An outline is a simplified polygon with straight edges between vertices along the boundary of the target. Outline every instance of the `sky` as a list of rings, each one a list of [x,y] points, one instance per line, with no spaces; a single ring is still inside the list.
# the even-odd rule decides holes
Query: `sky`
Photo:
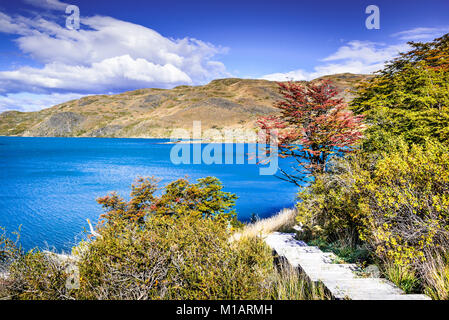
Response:
[[[232,77],[265,79],[274,81],[289,80],[310,80],[324,75],[347,72],[356,73],[371,73],[382,68],[387,60],[408,49],[407,41],[428,41],[449,32],[449,0],[369,0],[314,1],[268,0],[207,0],[164,0],[94,0],[0,0],[0,112],[10,110],[35,111],[90,94],[110,94],[148,87],[170,88],[180,85],[203,85],[214,79]],[[80,14],[80,28],[67,27],[67,18],[72,22],[66,10],[69,5],[76,6]],[[365,9],[372,4],[379,8],[379,28],[367,29],[366,20],[374,13]]]

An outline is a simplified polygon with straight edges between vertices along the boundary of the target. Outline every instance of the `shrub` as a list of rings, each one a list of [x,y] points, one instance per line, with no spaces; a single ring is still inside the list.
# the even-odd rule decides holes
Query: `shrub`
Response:
[[[26,254],[18,243],[19,239],[19,233],[17,233],[17,241],[9,240],[4,230],[0,236],[0,299],[6,297],[10,299],[37,300],[45,299],[50,300],[67,298],[68,294],[68,290],[65,285],[69,275],[66,271],[67,264],[61,263],[57,256],[50,253],[45,253],[35,249]]]
[[[65,285],[71,274],[66,271],[69,264],[61,261],[54,255],[37,250],[33,250],[29,252],[22,254],[15,258],[11,265],[8,268],[7,279],[4,280],[4,284],[3,295],[7,296],[12,299],[29,300],[55,300],[68,299],[70,296],[70,289]]]
[[[373,166],[355,171],[353,188],[358,200],[357,209],[353,218],[361,226],[360,231],[362,240],[366,240],[384,262],[387,276],[406,291],[416,291],[418,287],[425,286],[426,292],[434,298],[447,298],[449,285],[447,251],[449,243],[449,157],[447,144],[449,139],[449,33],[430,42],[424,43],[410,43],[411,49],[389,63],[375,76],[358,88],[357,96],[351,103],[352,110],[357,114],[363,114],[369,126],[363,144],[363,151],[379,157]]]
[[[361,265],[365,265],[372,262],[372,258],[371,253],[368,248],[364,245],[355,245],[346,243],[341,241],[337,241],[330,243],[327,242],[321,238],[316,239],[312,240],[307,244],[319,247],[322,251],[327,252],[333,252],[337,257],[337,261],[340,263],[357,263]]]
[[[22,252],[21,248],[17,246],[17,243],[19,239],[19,237],[18,236],[16,241],[12,241],[11,239],[7,237],[6,232],[3,228],[0,228],[1,233],[0,236],[0,272],[3,272],[6,266],[9,263]]]
[[[187,214],[191,216],[216,219],[229,222],[235,226],[239,225],[234,208],[233,207],[237,198],[235,194],[222,191],[223,186],[217,178],[213,177],[209,177],[198,179],[197,183],[193,184],[189,183],[187,179],[179,179],[171,183],[166,186],[163,194],[158,197],[154,194],[159,190],[158,185],[158,180],[153,177],[151,178],[137,178],[137,184],[132,185],[131,199],[128,203],[114,193],[97,200],[104,208],[108,213],[102,217],[110,222],[117,218],[121,218],[142,223],[145,216],[153,214],[161,215],[180,216]]]
[[[92,299],[256,299],[263,296],[265,279],[272,265],[271,252],[259,238],[245,239],[234,243],[229,242],[230,233],[226,224],[207,218],[200,219],[192,216],[172,217],[156,215],[148,218],[143,226],[127,222],[122,224],[117,222],[112,226],[102,228],[101,237],[92,242],[81,255],[80,269],[81,283],[80,297]]]
[[[298,195],[297,211],[298,211],[297,221],[302,227],[300,237],[306,241],[314,239],[320,238],[327,242],[333,242],[338,241],[347,243],[351,247],[361,242],[358,235],[359,222],[355,217],[358,211],[358,196],[354,191],[354,172],[360,166],[366,163],[362,156],[352,155],[350,157],[335,159],[331,162],[328,172],[316,176],[314,182],[309,186],[301,190]]]
[[[409,148],[404,144],[398,150],[385,155],[371,172],[366,170],[360,170],[356,176],[355,191],[360,195],[358,219],[364,223],[360,235],[373,246],[377,255],[386,261],[392,261],[396,264],[403,266],[413,265],[419,270],[423,263],[429,258],[426,253],[434,249],[438,250],[449,247],[449,155],[447,147],[437,143],[428,142],[424,147],[415,145]]]
[[[104,216],[106,222],[98,228],[100,237],[78,250],[80,258],[80,283],[79,298],[95,299],[259,299],[266,296],[269,287],[268,276],[273,267],[273,259],[270,250],[260,238],[244,238],[238,241],[229,241],[232,234],[232,229],[229,224],[236,217],[225,210],[230,208],[235,196],[221,192],[221,186],[215,178],[200,179],[198,184],[190,185],[184,180],[179,180],[167,186],[164,194],[157,198],[154,194],[155,188],[152,180],[140,179],[138,184],[133,186],[132,199],[126,203],[116,195],[98,200],[109,210]]]
[[[385,266],[387,276],[400,287],[407,291],[414,292],[426,286],[428,293],[435,297],[445,297],[447,293],[447,261],[445,257],[449,243],[449,155],[448,148],[440,143],[428,141],[424,146],[414,145],[410,147],[399,139],[388,147],[381,156],[368,156],[364,154],[352,155],[343,159],[335,160],[329,173],[317,176],[315,182],[299,194],[298,213],[298,220],[302,225],[301,238],[334,252],[346,262],[370,258],[363,249],[366,245],[373,251],[375,260],[380,260]]]
[[[98,226],[92,237],[73,248],[72,257],[34,250],[26,253],[4,236],[0,237],[0,256],[7,265],[8,279],[0,279],[0,298],[25,299],[173,299],[317,299],[328,298],[322,286],[311,284],[295,270],[285,268],[275,269],[271,250],[260,237],[243,235],[237,240],[232,238],[235,228],[231,224],[235,218],[232,213],[232,202],[235,196],[221,191],[221,184],[214,178],[201,179],[198,184],[191,184],[182,179],[168,185],[159,197],[155,195],[157,189],[155,179],[140,179],[132,189],[131,200],[125,201],[115,194],[98,200],[107,209],[102,221]],[[73,275],[73,268],[78,269],[79,286],[67,286]]]

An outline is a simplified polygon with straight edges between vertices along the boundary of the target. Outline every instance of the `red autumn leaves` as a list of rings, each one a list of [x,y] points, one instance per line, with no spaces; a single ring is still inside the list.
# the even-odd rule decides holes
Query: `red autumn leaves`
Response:
[[[331,81],[325,80],[318,82],[306,84],[292,82],[278,83],[282,99],[276,105],[280,112],[278,116],[269,116],[258,119],[259,127],[266,135],[270,134],[275,136],[279,151],[280,157],[294,157],[300,169],[296,168],[294,173],[287,177],[291,182],[295,182],[295,177],[299,178],[300,171],[306,171],[311,174],[324,171],[327,163],[331,155],[342,152],[349,152],[361,139],[364,126],[362,122],[362,116],[356,116],[348,109],[343,99],[336,97],[339,93]],[[288,176],[287,172],[282,172]]]

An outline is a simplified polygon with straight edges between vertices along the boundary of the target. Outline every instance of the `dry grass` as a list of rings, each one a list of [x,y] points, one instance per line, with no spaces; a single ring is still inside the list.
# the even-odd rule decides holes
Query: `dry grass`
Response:
[[[0,300],[6,300],[10,298],[9,295],[7,288],[8,283],[7,278],[7,274],[3,272],[2,273],[0,268]]]
[[[332,297],[326,290],[324,286],[320,283],[315,284],[310,281],[307,276],[300,272],[285,261],[281,261],[278,267],[273,274],[271,291],[271,299],[278,300],[330,300]]]
[[[385,269],[384,273],[386,277],[406,293],[406,294],[419,293],[420,282],[415,271],[408,267],[395,264],[388,263],[385,265]]]
[[[425,293],[435,300],[449,300],[449,252],[445,252],[441,253],[435,253],[423,264],[424,272],[423,278],[426,285]]]
[[[259,220],[256,222],[245,226],[242,231],[237,233],[233,235],[232,240],[237,240],[241,238],[259,236],[263,236],[276,231],[285,231],[292,228],[295,224],[295,218],[297,213],[295,209],[284,209],[275,215],[269,218]]]

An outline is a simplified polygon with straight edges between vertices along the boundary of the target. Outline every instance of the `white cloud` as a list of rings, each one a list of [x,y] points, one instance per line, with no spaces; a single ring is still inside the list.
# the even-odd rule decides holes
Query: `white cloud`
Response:
[[[62,1],[56,0],[24,0],[25,2],[34,6],[47,9],[60,10],[65,10],[65,9],[69,4],[61,2]]]
[[[380,43],[365,41],[351,41],[346,45],[341,47],[333,54],[323,59],[322,61],[337,61],[342,60],[359,61],[365,65],[375,64],[381,62],[388,60],[397,55],[408,47],[407,44],[391,45],[387,45]]]
[[[348,73],[368,74],[376,71],[382,69],[386,61],[390,60],[398,55],[399,53],[408,49],[408,44],[390,45],[379,43],[364,41],[350,41],[345,45],[338,48],[336,52],[321,60],[323,63],[315,67],[313,71],[308,71],[300,69],[283,73],[266,74],[260,78],[274,81],[297,80],[311,80],[325,75],[350,72]]]
[[[21,18],[15,19],[1,12],[0,13],[0,32],[5,33],[12,34],[25,35],[29,33],[30,33],[29,27],[24,23],[23,23]]]
[[[10,89],[18,91],[25,86],[28,88],[44,88],[50,90],[54,89],[66,91],[85,92],[102,92],[144,87],[150,83],[192,83],[190,77],[179,69],[170,64],[162,65],[157,65],[140,58],[134,59],[127,55],[110,58],[94,63],[88,67],[68,65],[58,62],[47,64],[43,69],[27,67],[23,67],[17,70],[0,72],[0,83],[5,82]]]
[[[33,58],[39,67],[26,66],[11,70],[0,71],[0,95],[24,92],[39,94],[68,93],[93,93],[116,92],[146,87],[170,87],[181,84],[198,84],[207,82],[215,78],[228,76],[225,66],[219,61],[215,60],[215,56],[226,52],[226,49],[193,38],[169,39],[149,28],[109,17],[98,16],[81,18],[83,28],[78,31],[69,30],[47,19],[39,17],[33,19],[21,16],[12,17],[0,12],[0,32],[18,35],[16,42],[21,52]],[[46,1],[29,0],[37,5]],[[49,1],[50,5],[57,5],[60,1]]]
[[[273,81],[282,81],[289,80],[296,81],[305,80],[309,80],[311,76],[311,74],[304,70],[301,69],[295,70],[283,73],[274,73],[265,75],[260,78],[263,79]]]
[[[412,29],[399,32],[391,35],[405,41],[432,40],[445,34],[449,32],[449,26],[445,26],[447,27],[432,28],[420,27]]]
[[[374,72],[383,68],[386,62],[397,56],[400,52],[409,51],[410,47],[407,43],[403,43],[389,45],[382,43],[354,40],[338,48],[336,52],[321,60],[324,63],[317,66],[312,71],[308,71],[301,69],[290,71],[283,73],[274,73],[265,75],[260,78],[274,81],[297,80],[311,80],[325,75],[348,72],[366,74]],[[444,27],[426,28],[416,28],[392,34],[391,36],[397,38],[402,41],[432,40],[449,32],[449,26]]]
[[[83,95],[73,93],[65,94],[54,93],[52,94],[38,94],[20,93],[15,94],[9,94],[2,96],[0,94],[0,113],[6,111],[10,110],[29,111],[37,111],[47,107],[52,106],[68,101],[81,98]]]

